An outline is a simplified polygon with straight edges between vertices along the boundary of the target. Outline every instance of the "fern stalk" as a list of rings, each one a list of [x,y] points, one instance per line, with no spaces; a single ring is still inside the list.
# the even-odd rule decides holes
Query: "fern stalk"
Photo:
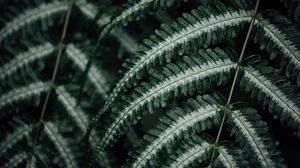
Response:
[[[221,133],[225,122],[227,112],[230,104],[236,83],[240,67],[248,42],[256,19],[255,19],[258,9],[260,1],[261,0],[257,0],[255,5],[254,14],[251,20],[250,27],[249,25],[248,31],[246,35],[240,55],[237,63],[235,73],[228,98],[225,107],[226,107],[224,113],[222,117],[222,119],[218,132],[214,145],[216,146],[218,144]],[[215,153],[215,148],[213,148],[213,149],[210,162],[209,167],[212,167],[213,162]]]
[[[67,31],[69,21],[72,9],[73,4],[73,0],[69,0],[68,3],[68,7],[62,33],[60,41],[58,45],[58,51],[54,69],[48,91],[43,105],[41,115],[37,126],[37,130],[34,139],[33,148],[34,150],[35,146],[37,143],[39,136],[41,128],[41,126],[44,122],[44,117],[48,102],[49,102],[50,97],[52,89],[52,85],[54,85],[56,77],[58,71],[59,65],[62,55],[62,53],[64,45],[64,41]],[[32,159],[32,157],[31,156],[29,163],[31,163]]]

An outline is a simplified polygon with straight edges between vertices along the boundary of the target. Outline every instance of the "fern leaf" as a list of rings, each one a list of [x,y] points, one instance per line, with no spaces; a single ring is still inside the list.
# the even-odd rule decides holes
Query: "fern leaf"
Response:
[[[196,165],[198,165],[209,158],[210,149],[212,148],[212,145],[209,143],[205,141],[201,140],[192,140],[194,141],[190,141],[187,143],[182,145],[183,147],[181,148],[184,148],[177,151],[175,156],[173,155],[171,155],[171,160],[173,160],[170,165],[169,165],[165,167],[170,167],[183,168],[192,167]]]
[[[137,47],[138,45],[136,41],[121,28],[119,28],[113,32],[109,33],[113,36],[119,41],[121,45],[131,53],[135,52],[138,47]],[[79,6],[80,11],[89,19],[91,20],[96,18],[97,13],[97,9],[98,10],[94,4],[85,2],[85,0],[82,0],[77,3]],[[103,14],[96,22],[98,23],[96,23],[100,28],[102,27],[110,22],[110,17],[106,15]]]
[[[31,9],[28,10],[16,17],[11,21],[7,23],[6,23],[5,27],[0,30],[0,42],[1,42],[8,36],[18,31],[24,27],[25,26],[31,24],[37,20],[41,20],[55,14],[63,12],[67,10],[67,6],[66,2],[62,1],[54,1],[52,2],[47,4],[43,3],[39,6],[35,8]]]
[[[105,78],[103,77],[103,73],[94,65],[93,64],[90,70],[87,75],[89,81],[96,87],[96,91],[102,95],[105,99],[107,97],[108,85]],[[83,72],[88,61],[88,59],[85,54],[80,51],[80,49],[76,47],[72,44],[69,44],[67,47],[66,54],[67,52],[67,57],[71,59],[74,63],[74,64],[78,66],[78,68]]]
[[[56,89],[58,96],[58,100],[62,103],[65,108],[67,112],[72,118],[76,123],[76,124],[80,129],[83,133],[86,130],[88,122],[87,116],[85,114],[80,108],[76,108],[76,99],[69,94],[63,86],[57,88]]]
[[[29,156],[25,153],[27,152],[21,152],[19,153],[18,153],[11,157],[3,166],[3,168],[12,168],[19,167],[19,165],[25,162],[28,157]]]
[[[255,109],[246,107],[232,110],[230,119],[227,124],[227,128],[231,134],[235,136],[235,140],[241,144],[242,150],[246,153],[246,157],[250,158],[250,162],[254,165],[261,167],[267,167],[271,168],[278,167],[285,167],[283,163],[281,163],[282,159],[279,155],[278,151],[276,149],[275,143],[272,138],[268,136],[268,130],[267,123],[263,122]]]
[[[54,50],[55,49],[53,45],[49,43],[45,43],[45,44],[30,48],[29,49],[27,52],[19,54],[15,58],[11,60],[7,63],[3,65],[2,66],[0,70],[0,80],[4,80],[5,77],[10,76],[14,73],[19,69],[21,69],[28,64],[32,62],[43,58],[50,55]]]
[[[278,74],[278,70],[277,72],[276,69],[266,66],[267,63],[263,61],[257,61],[251,64],[254,64],[244,68],[244,74],[240,84],[240,88],[245,91],[251,93],[251,98],[257,98],[259,103],[261,103],[263,107],[268,107],[270,113],[274,113],[274,118],[279,118],[283,123],[287,123],[288,126],[291,126],[295,134],[300,138],[300,106],[300,98],[299,100],[300,95],[299,91],[296,86],[290,84],[285,78]]]
[[[128,70],[115,87],[106,102],[104,106],[95,117],[89,127],[91,129],[100,117],[101,114],[106,111],[120,94],[121,91],[132,85],[132,83],[136,83],[136,79],[140,79],[146,69],[149,71],[152,67],[164,64],[165,62],[170,60],[177,50],[182,55],[185,51],[189,51],[193,48],[196,50],[197,46],[206,47],[211,43],[215,43],[219,40],[235,37],[242,25],[250,21],[254,11],[245,9],[246,3],[242,5],[236,5],[240,7],[239,10],[232,6],[220,3],[216,6],[210,6],[213,10],[208,10],[207,7],[199,7],[199,9],[191,11],[191,14],[185,14],[183,18],[179,18],[177,23],[176,21],[171,25],[162,25],[162,30],[158,30],[155,35],[150,36],[150,39],[144,41],[145,44],[141,47],[140,51],[132,58],[128,60],[125,66]],[[226,31],[230,29],[232,31]],[[215,12],[220,10],[220,12]]]
[[[214,125],[219,125],[221,118],[221,107],[217,105],[222,102],[216,102],[220,100],[214,97],[206,95],[207,96],[197,96],[196,99],[189,99],[186,104],[184,108],[177,108],[173,110],[169,113],[167,113],[167,117],[161,118],[160,122],[155,129],[149,131],[149,132],[144,138],[144,142],[141,146],[141,150],[137,156],[132,156],[136,158],[130,167],[148,167],[151,161],[151,167],[157,162],[155,160],[159,158],[158,154],[164,147],[171,146],[176,146],[176,139],[189,135],[186,139],[189,139],[189,136],[193,135],[197,132],[199,132],[210,128]]]
[[[29,97],[31,97],[33,98],[48,90],[48,84],[43,82],[34,82],[36,83],[32,83],[27,86],[16,88],[15,88],[7,93],[2,95],[0,98],[0,109],[2,109],[5,107],[18,102],[21,101],[29,99]],[[3,115],[2,113],[1,115]]]
[[[299,29],[288,20],[288,19],[274,11],[268,11],[263,13],[259,18],[258,16],[259,23],[259,27],[255,35],[254,40],[257,43],[259,43],[261,49],[266,49],[266,51],[270,53],[272,60],[276,57],[281,57],[281,69],[286,69],[286,75],[297,81],[298,86],[300,86],[300,49],[299,51],[300,46],[298,42],[300,37]]]
[[[5,138],[2,139],[0,145],[0,156],[3,157],[6,152],[14,146],[25,137],[29,135],[32,131],[34,127],[31,125],[27,125],[23,124],[14,129],[15,130],[11,133],[6,135]]]
[[[219,154],[217,158],[214,160],[213,164],[214,166],[212,167],[230,168],[242,167],[244,168],[249,167],[249,163],[247,162],[243,156],[242,150],[234,146],[230,143],[226,141],[227,142],[223,141],[216,147],[217,149]]]
[[[163,0],[129,0],[127,5],[125,5],[129,7],[125,10],[120,14],[120,15],[116,17],[104,27],[100,34],[100,39],[101,39],[106,35],[113,29],[118,27],[120,24],[127,25],[129,21],[130,22],[135,20],[139,20],[142,17],[148,13],[149,13],[162,9],[168,8],[174,5],[174,4],[178,4],[182,1],[188,1],[186,0],[171,0],[167,1]]]
[[[68,168],[78,168],[78,166],[76,162],[75,157],[73,154],[73,153],[69,147],[68,149],[68,144],[60,134],[59,135],[58,129],[55,124],[51,122],[48,122],[44,124],[45,126],[44,130],[45,132],[54,144],[65,163],[65,166]]]
[[[152,80],[152,84],[143,83],[140,87],[136,88],[134,93],[129,98],[128,96],[120,103],[119,108],[113,109],[113,116],[104,136],[96,149],[97,156],[102,153],[103,149],[109,144],[116,139],[116,137],[122,133],[127,126],[135,122],[141,115],[139,112],[144,108],[144,114],[148,112],[153,113],[157,107],[165,106],[167,101],[181,95],[193,94],[198,88],[198,92],[203,92],[211,85],[215,83],[219,85],[228,81],[228,77],[232,73],[236,66],[236,63],[232,62],[230,58],[234,59],[235,55],[231,50],[224,51],[218,48],[214,50],[209,49],[205,51],[200,50],[195,57],[184,57],[183,61],[180,61],[176,64],[169,64],[163,71],[163,75],[157,75],[155,76],[156,80]],[[207,83],[208,80],[211,83]]]
[[[56,91],[58,95],[58,99],[64,107],[66,110],[69,116],[75,121],[77,126],[79,127],[82,132],[85,132],[87,128],[88,124],[88,117],[82,109],[76,105],[76,99],[68,92],[64,86],[61,86],[56,88]],[[99,138],[97,136],[95,130],[91,135],[89,140],[90,140],[91,145],[94,147],[96,146]]]
[[[88,125],[88,117],[85,113],[81,108],[76,106],[76,99],[68,92],[64,86],[61,86],[56,88],[56,91],[58,95],[58,99],[64,107],[71,118],[75,121],[77,126],[79,127],[83,134],[85,132]],[[91,145],[93,148],[96,147],[97,143],[99,140],[100,139],[96,136],[100,133],[95,132],[97,131],[95,130],[94,130],[89,138],[89,141]],[[107,156],[106,154],[101,157],[101,163],[99,163],[105,167],[110,167],[108,161],[107,160]],[[106,159],[106,161],[103,160]]]

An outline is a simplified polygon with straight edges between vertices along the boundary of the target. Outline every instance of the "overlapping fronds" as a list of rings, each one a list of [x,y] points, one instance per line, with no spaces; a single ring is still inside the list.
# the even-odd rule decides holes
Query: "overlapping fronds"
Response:
[[[0,167],[60,167],[75,168],[91,166],[100,167],[189,167],[229,168],[244,167],[281,167],[294,166],[292,162],[299,153],[299,143],[294,143],[300,136],[300,10],[299,0],[279,0],[275,3],[259,0],[130,0],[126,2],[106,0],[97,1],[91,0],[30,0],[18,1],[0,0],[0,51],[2,56],[0,60]],[[297,135],[286,141],[282,141],[291,131]],[[264,61],[259,57],[260,53],[265,56]],[[98,120],[102,121],[92,130]],[[123,74],[115,78],[118,71]],[[109,85],[115,81],[115,88]]]
[[[90,70],[87,75],[88,80],[95,86],[97,92],[103,96],[105,98],[107,97],[108,85],[105,78],[104,77],[102,72],[95,66],[97,65],[92,65]],[[86,65],[88,61],[88,59],[84,53],[78,48],[73,45],[74,44],[70,44],[67,46],[66,53],[68,58],[73,61],[74,64],[83,72]]]
[[[187,53],[200,47],[203,48],[222,40],[235,37],[239,32],[243,24],[250,22],[253,12],[248,3],[243,3],[243,4],[232,1],[233,4],[224,4],[220,2],[214,5],[208,4],[209,8],[201,6],[197,9],[192,11],[191,14],[184,14],[182,18],[176,19],[178,20],[170,25],[164,24],[161,26],[162,30],[157,30],[155,35],[151,35],[149,39],[144,40],[144,44],[137,53],[137,54],[126,61],[124,67],[128,69],[121,79],[116,85],[109,97],[104,106],[96,116],[90,125],[90,129],[93,127],[100,117],[101,114],[105,112],[119,95],[123,89],[125,89],[135,83],[148,71],[152,68],[164,64],[172,59],[177,54],[181,55]]]
[[[254,42],[259,43],[261,49],[265,49],[270,55],[270,58],[273,59],[277,57],[280,59],[281,63],[280,65],[281,69],[286,71],[286,75],[296,81],[298,86],[300,85],[300,47],[299,43],[300,37],[299,28],[293,24],[293,23],[283,16],[278,14],[278,12],[274,11],[266,11],[261,14],[258,18],[258,29],[255,33]]]
[[[252,98],[257,99],[260,104],[264,107],[268,109],[269,112],[273,113],[274,117],[280,119],[281,122],[285,123],[292,128],[295,134],[300,138],[300,131],[299,127],[300,123],[300,95],[299,90],[296,86],[291,84],[287,79],[279,74],[278,70],[268,66],[266,66],[267,62],[265,61],[260,61],[254,58],[255,59],[249,59],[249,62],[252,62],[252,65],[246,66],[244,69],[244,73],[240,83],[240,88],[245,91],[250,93]]]
[[[68,146],[69,145],[65,138],[62,137],[62,134],[61,136],[57,127],[54,123],[50,122],[46,122],[48,123],[45,123],[45,129],[44,127],[45,132],[54,144],[54,145],[59,152],[57,153],[61,156],[59,158],[65,162],[65,167],[70,168],[77,168],[79,167],[75,158],[74,154]]]
[[[183,139],[188,140],[191,136],[197,132],[209,129],[214,125],[219,125],[221,120],[222,110],[222,100],[224,102],[223,98],[218,95],[212,96],[205,95],[207,96],[199,96],[194,99],[189,99],[183,108],[176,108],[170,112],[167,113],[166,116],[161,118],[155,129],[149,131],[147,135],[144,136],[144,142],[140,146],[138,150],[136,148],[132,163],[127,163],[133,167],[140,167],[155,166],[155,163],[159,163],[160,153],[165,148],[167,151],[170,146],[176,146],[178,142],[177,139]]]
[[[154,79],[149,82],[151,83],[143,83],[138,87],[134,89],[135,91],[129,96],[125,97],[113,112],[111,119],[107,127],[104,135],[96,150],[97,157],[99,157],[107,145],[116,140],[117,136],[121,134],[127,126],[129,126],[138,120],[140,115],[150,112],[150,113],[154,112],[157,108],[166,106],[167,102],[181,95],[193,94],[195,92],[204,92],[210,87],[214,85],[226,84],[234,69],[235,69],[236,63],[232,62],[236,55],[228,48],[226,52],[218,48],[214,50],[209,49],[207,50],[200,50],[195,56],[183,57],[183,60],[179,61],[175,64],[173,63],[169,64],[159,72],[153,75]],[[140,111],[146,109],[142,112]]]
[[[171,158],[173,156],[172,160],[175,160],[169,165],[165,167],[179,167],[183,168],[192,167],[198,165],[204,161],[208,159],[209,159],[211,144],[203,140],[194,138],[194,140],[192,141],[188,141],[188,143],[183,144],[180,150],[177,150],[175,156],[171,154]]]
[[[216,147],[219,154],[217,158],[215,159],[213,163],[213,167],[233,168],[236,167],[250,167],[248,161],[245,159],[241,149],[237,147],[233,146],[233,144],[229,141],[223,141]]]
[[[21,140],[23,139],[31,133],[34,127],[35,126],[30,125],[22,124],[17,127],[16,127],[14,131],[6,135],[6,136],[1,139],[0,145],[1,149],[0,152],[0,156],[3,157],[7,151],[13,147],[15,145]]]
[[[235,136],[235,141],[239,142],[247,158],[249,158],[249,162],[254,165],[258,167],[285,167],[284,163],[281,163],[283,159],[279,157],[281,157],[278,152],[275,145],[275,141],[268,135],[268,128],[266,123],[262,121],[260,116],[258,115],[256,110],[246,107],[242,107],[239,109],[233,110],[231,114],[231,119],[230,117],[228,124],[227,122],[227,127],[231,134],[231,135]]]

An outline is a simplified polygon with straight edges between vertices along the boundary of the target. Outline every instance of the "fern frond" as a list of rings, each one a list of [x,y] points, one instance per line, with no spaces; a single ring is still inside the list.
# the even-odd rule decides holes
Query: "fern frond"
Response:
[[[219,125],[221,118],[221,108],[218,104],[222,104],[222,98],[218,98],[211,96],[207,95],[205,96],[198,96],[194,99],[189,99],[183,108],[176,108],[170,112],[164,117],[160,119],[160,123],[157,125],[155,129],[149,131],[147,135],[144,136],[144,143],[142,143],[141,148],[138,152],[138,156],[133,156],[135,161],[132,163],[130,167],[146,167],[151,165],[152,167],[159,159],[159,153],[164,147],[171,146],[176,146],[176,140],[180,137],[184,137],[188,140],[190,136],[195,134],[206,129],[210,129],[214,125]]]
[[[85,132],[88,125],[88,115],[86,115],[84,111],[79,107],[77,107],[76,103],[76,99],[69,93],[65,87],[66,86],[60,86],[56,88],[56,91],[58,95],[58,99],[64,107],[66,110],[69,116],[76,122],[76,127],[77,125],[80,129],[82,133],[84,133]],[[94,130],[89,138],[89,142],[92,148],[96,147],[97,143],[99,140],[100,139],[96,136],[100,133],[95,132],[97,131],[95,130]],[[107,160],[107,156],[106,154],[101,157],[101,163],[99,163],[105,167],[109,167],[109,165],[108,161],[105,161],[103,160],[105,159]],[[83,136],[84,134],[82,134],[82,138]]]
[[[86,131],[87,126],[88,122],[88,119],[85,113],[78,107],[76,107],[76,99],[69,94],[63,86],[55,88],[58,95],[58,99],[65,108],[69,116],[75,121],[77,126],[79,127],[82,132]]]
[[[127,25],[129,21],[130,22],[136,20],[138,20],[143,17],[147,14],[161,9],[165,9],[177,4],[181,3],[181,1],[188,1],[186,0],[171,0],[167,1],[163,0],[128,0],[128,4],[125,5],[128,6],[126,10],[122,11],[122,13],[121,14],[117,16],[104,27],[100,34],[100,39],[101,39],[106,35],[113,29],[118,27],[121,25]]]
[[[196,165],[198,165],[209,158],[210,149],[212,148],[212,145],[209,143],[200,139],[200,137],[198,141],[195,137],[193,141],[188,141],[188,143],[182,145],[181,149],[177,151],[175,155],[171,155],[171,160],[173,160],[170,165],[166,166],[167,167],[185,168],[192,167]]]
[[[12,168],[19,167],[19,165],[25,162],[28,157],[27,153],[23,151],[23,152],[18,153],[11,157],[3,166],[4,167],[0,166],[3,168]]]
[[[23,124],[17,127],[16,127],[12,133],[6,135],[5,138],[2,139],[0,145],[0,156],[3,157],[6,152],[14,146],[20,141],[30,134],[33,130],[34,126],[33,125],[29,125]]]
[[[211,43],[215,43],[219,40],[223,40],[225,38],[230,38],[235,37],[244,23],[249,23],[254,11],[245,9],[246,3],[242,5],[239,4],[239,9],[230,5],[220,3],[215,6],[211,6],[211,8],[216,10],[208,10],[207,7],[199,7],[199,9],[191,11],[191,14],[186,14],[171,25],[162,25],[162,30],[157,30],[155,35],[150,36],[150,38],[144,41],[144,46],[142,46],[140,51],[133,57],[128,60],[125,66],[128,70],[117,84],[107,100],[104,106],[101,110],[95,117],[91,124],[93,126],[103,112],[105,112],[119,95],[121,91],[132,85],[138,79],[144,74],[146,70],[150,70],[154,67],[169,61],[177,51],[181,54],[185,52],[190,52],[191,48],[196,50],[197,46],[206,47]]]
[[[257,99],[260,104],[264,107],[268,107],[269,112],[273,113],[275,118],[279,118],[282,122],[288,124],[286,125],[291,126],[295,134],[300,138],[300,95],[299,91],[296,86],[292,85],[284,77],[280,75],[276,69],[266,66],[267,62],[261,61],[254,61],[253,65],[248,66],[243,68],[244,70],[244,74],[241,80],[240,84],[240,88],[245,91],[251,93],[251,97]]]
[[[225,141],[221,141],[221,143],[216,147],[218,151],[219,155],[218,156],[214,161],[213,163],[213,167],[230,168],[242,167],[244,168],[249,167],[249,163],[248,162],[243,156],[242,150],[234,146],[229,142]]]
[[[227,128],[231,134],[235,136],[235,140],[240,143],[240,145],[245,153],[247,158],[250,158],[250,162],[254,165],[261,167],[267,167],[271,168],[278,167],[285,167],[285,165],[280,161],[284,160],[279,156],[279,153],[272,138],[268,134],[268,130],[267,123],[261,120],[260,116],[258,115],[256,110],[252,108],[244,107],[240,107],[242,108],[232,110],[230,118],[227,123]]]
[[[140,118],[141,114],[140,113],[141,109],[145,109],[143,114],[150,112],[150,113],[154,112],[156,108],[166,106],[166,102],[182,95],[192,94],[197,91],[200,92],[204,92],[209,87],[215,83],[218,85],[227,83],[229,77],[237,65],[231,59],[235,59],[235,55],[229,48],[226,52],[218,48],[214,50],[209,49],[205,51],[201,50],[192,57],[184,57],[182,62],[180,61],[176,64],[168,64],[163,70],[158,72],[154,77],[150,84],[146,83],[142,83],[141,86],[136,88],[134,93],[129,97],[125,97],[123,101],[113,111],[112,120],[109,124],[103,137],[96,150],[97,158],[101,154],[105,147],[117,138],[124,130],[129,125],[130,125]]]
[[[295,79],[297,79],[298,86],[300,86],[300,49],[299,41],[300,37],[299,28],[292,24],[288,19],[281,15],[280,15],[275,11],[268,11],[261,14],[258,18],[259,21],[258,24],[259,27],[254,37],[254,41],[259,44],[261,49],[266,49],[266,51],[270,53],[272,59],[276,57],[281,57],[281,69],[286,69],[286,75]]]
[[[67,3],[63,1],[54,1],[52,2],[47,4],[43,3],[39,6],[35,8],[27,10],[16,17],[11,21],[7,23],[6,23],[5,27],[0,30],[0,42],[1,42],[8,36],[18,31],[24,27],[24,26],[29,25],[38,20],[41,20],[55,14],[63,12],[67,10]]]
[[[92,65],[90,70],[87,75],[88,80],[95,86],[97,92],[103,96],[105,98],[107,97],[108,85],[105,78],[103,77],[103,73],[94,65]],[[76,66],[83,72],[88,61],[88,59],[84,53],[78,48],[73,45],[74,44],[69,44],[66,49],[67,57],[71,59]]]
[[[56,125],[54,123],[50,122],[47,122],[43,125],[45,126],[44,130],[45,132],[51,140],[56,148],[57,148],[58,152],[65,163],[65,167],[70,168],[78,168],[78,167],[74,154],[68,146],[68,144],[58,131],[58,129]]]
[[[29,49],[27,52],[23,53],[21,53],[18,55],[13,59],[12,59],[7,63],[1,66],[0,71],[0,80],[4,80],[5,77],[10,76],[14,73],[19,69],[21,69],[28,64],[35,61],[43,58],[50,55],[54,50],[56,48],[50,43],[46,43],[41,45],[29,48]]]
[[[7,93],[3,94],[0,98],[0,109],[2,109],[7,106],[9,106],[20,101],[27,100],[30,98],[35,98],[45,91],[47,91],[49,86],[48,83],[40,82],[35,82],[23,87],[15,88]],[[1,114],[1,116],[3,115],[5,114]]]
[[[131,53],[135,52],[138,47],[137,47],[138,45],[136,41],[121,28],[118,29],[110,33],[113,36],[119,41],[121,45]],[[91,20],[96,18],[98,8],[97,10],[97,8],[95,4],[89,3],[84,0],[82,0],[77,3],[81,12],[89,19]],[[97,26],[101,28],[106,24],[108,24],[110,21],[110,17],[106,15],[103,14],[96,22]]]

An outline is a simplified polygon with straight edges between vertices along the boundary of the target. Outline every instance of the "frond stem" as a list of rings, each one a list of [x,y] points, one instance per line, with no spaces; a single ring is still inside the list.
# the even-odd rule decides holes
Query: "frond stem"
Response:
[[[73,4],[73,0],[68,0],[68,7],[64,23],[60,41],[58,45],[58,51],[54,68],[51,80],[49,83],[49,87],[45,100],[43,104],[41,113],[39,121],[37,126],[37,130],[34,138],[33,149],[34,149],[36,144],[37,144],[41,128],[44,122],[44,117],[47,106],[50,98],[52,89],[57,75],[58,70],[62,55],[64,47],[64,40],[66,36],[67,31],[71,13]],[[30,159],[30,164],[32,160],[32,156]]]
[[[226,115],[229,110],[230,107],[229,106],[231,101],[238,75],[241,63],[244,56],[245,51],[254,25],[256,18],[256,16],[258,9],[260,1],[261,0],[257,0],[255,5],[254,14],[252,17],[251,22],[248,29],[245,40],[244,41],[242,49],[240,53],[239,58],[237,62],[235,73],[232,84],[230,90],[229,97],[228,95],[227,101],[225,107],[226,107],[224,113],[222,117],[221,123],[218,131],[216,139],[214,144],[217,145],[219,141],[222,130],[226,119]],[[214,158],[215,152],[215,148],[213,148],[212,154],[209,166],[207,167],[212,167],[212,165]]]

